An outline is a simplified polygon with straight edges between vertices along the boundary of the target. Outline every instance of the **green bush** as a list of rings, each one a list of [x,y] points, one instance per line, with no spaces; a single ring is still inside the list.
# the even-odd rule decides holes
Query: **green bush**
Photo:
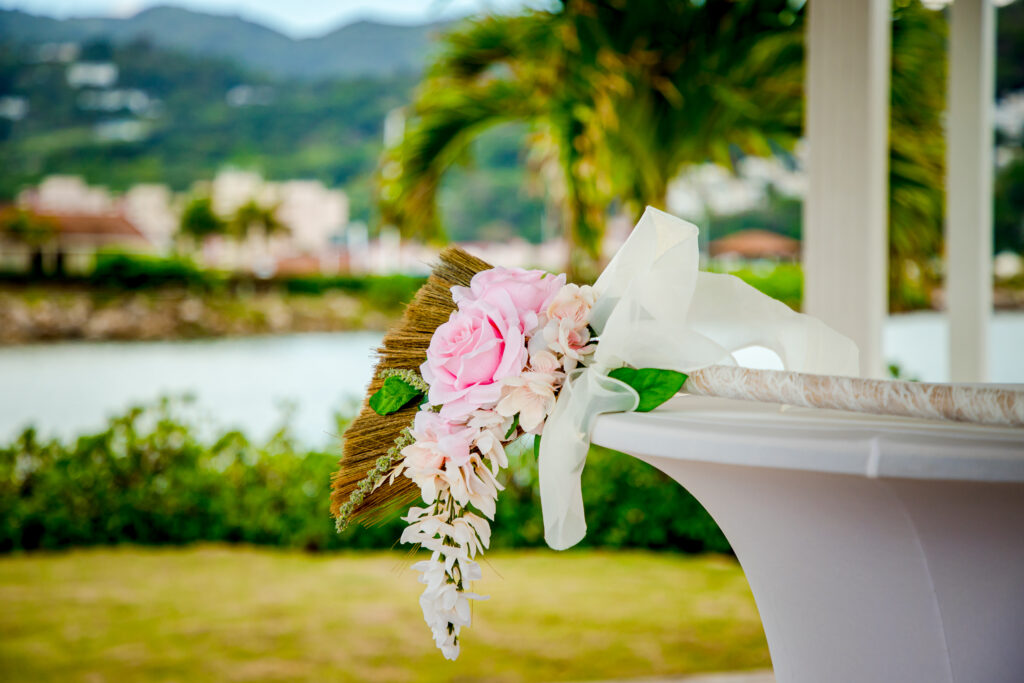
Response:
[[[390,310],[398,309],[410,300],[425,280],[421,277],[402,275],[374,276],[334,276],[311,275],[290,277],[281,279],[288,292],[299,294],[321,294],[329,290],[341,290],[364,297],[368,304],[375,309]]]
[[[214,274],[201,269],[192,262],[181,258],[134,254],[101,252],[97,255],[94,269],[88,279],[91,284],[103,287],[123,289],[133,289],[172,286],[181,286],[193,288],[212,288],[218,279]]]
[[[772,270],[765,272],[747,267],[732,273],[752,286],[769,296],[785,303],[795,310],[800,310],[803,290],[803,273],[800,264],[777,264]]]
[[[195,425],[181,416],[176,403],[164,401],[152,408],[136,408],[112,420],[103,431],[68,442],[41,439],[33,429],[26,430],[14,442],[0,447],[0,552],[123,543],[180,544],[202,541],[240,542],[307,549],[390,548],[397,543],[403,525],[396,510],[384,523],[368,527],[353,525],[339,536],[329,515],[329,482],[339,454],[297,451],[285,427],[264,444],[254,444],[239,432],[228,432],[209,443],[197,437]],[[687,551],[726,551],[729,545],[708,515],[682,488],[642,462],[621,454],[594,448],[584,474],[584,494],[590,528],[584,546],[666,548]],[[542,546],[543,528],[537,485],[537,470],[530,448],[513,455],[493,527],[495,547]]]

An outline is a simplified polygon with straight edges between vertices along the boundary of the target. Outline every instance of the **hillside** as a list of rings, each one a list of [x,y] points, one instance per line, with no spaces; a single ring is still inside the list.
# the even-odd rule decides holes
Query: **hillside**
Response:
[[[85,42],[103,39],[120,45],[143,39],[153,44],[200,56],[230,59],[251,70],[283,77],[304,78],[388,76],[421,72],[429,53],[432,37],[448,24],[402,26],[363,21],[341,27],[320,37],[296,40],[260,24],[235,16],[208,14],[175,7],[154,7],[127,18],[80,18],[58,19],[33,15],[17,10],[0,10],[0,41],[33,44],[57,42]]]
[[[275,78],[246,69],[228,60],[174,52],[145,42],[119,44],[96,42],[84,45],[79,59],[112,62],[118,70],[116,83],[105,89],[71,87],[67,79],[69,64],[38,62],[23,50],[0,42],[0,95],[24,100],[28,113],[17,121],[0,117],[0,202],[11,199],[19,190],[49,174],[76,174],[117,191],[142,182],[164,183],[181,192],[228,164],[256,170],[271,179],[313,178],[348,191],[353,219],[373,222],[372,183],[382,145],[383,120],[389,111],[409,103],[417,77],[400,75],[312,81]],[[520,159],[522,130],[505,128],[479,141],[473,173],[458,171],[446,179],[442,198],[452,236],[472,240],[488,227],[487,234],[500,237],[520,234],[530,239],[539,239],[543,205],[523,192],[524,169]]]

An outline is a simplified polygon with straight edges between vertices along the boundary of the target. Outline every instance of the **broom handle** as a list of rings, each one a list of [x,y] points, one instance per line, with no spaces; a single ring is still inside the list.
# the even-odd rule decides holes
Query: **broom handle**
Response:
[[[1020,390],[818,375],[784,371],[747,369],[733,366],[714,365],[698,370],[689,375],[682,389],[691,394],[743,400],[778,403],[816,408],[845,410],[860,413],[901,416],[1003,426],[1024,426],[1024,388]]]

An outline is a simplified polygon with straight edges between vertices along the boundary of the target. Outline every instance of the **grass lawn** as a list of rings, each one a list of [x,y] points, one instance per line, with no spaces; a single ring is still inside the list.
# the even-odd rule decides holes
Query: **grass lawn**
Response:
[[[475,605],[474,625],[465,632],[460,660],[449,664],[435,649],[416,602],[420,587],[408,556],[398,553],[312,555],[246,547],[200,546],[183,549],[118,548],[0,557],[0,681],[295,681],[524,681],[601,679],[768,667],[770,657],[747,583],[734,559],[631,552],[490,552],[476,590],[492,597]]]

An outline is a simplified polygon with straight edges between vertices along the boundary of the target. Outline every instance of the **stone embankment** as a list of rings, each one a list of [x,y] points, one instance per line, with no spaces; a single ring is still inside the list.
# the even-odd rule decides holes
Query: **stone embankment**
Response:
[[[315,296],[267,292],[244,294],[215,294],[198,296],[182,290],[108,293],[100,291],[38,288],[0,290],[0,345],[75,339],[100,340],[149,340],[322,331],[341,331],[363,329],[385,329],[391,320],[390,316],[371,310],[364,302],[350,294],[331,292]]]

